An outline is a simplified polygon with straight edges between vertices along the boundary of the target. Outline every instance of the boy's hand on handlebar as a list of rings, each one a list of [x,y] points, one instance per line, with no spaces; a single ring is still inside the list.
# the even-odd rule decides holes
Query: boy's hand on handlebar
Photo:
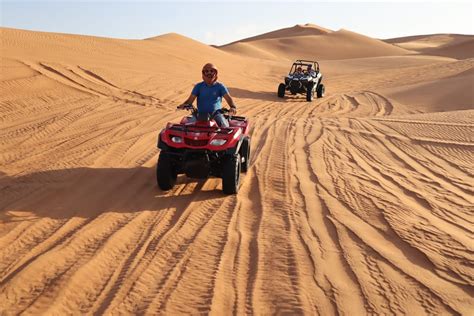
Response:
[[[237,111],[236,107],[230,107],[229,112],[231,115],[235,115],[237,112]]]
[[[193,108],[192,104],[184,103],[182,104],[176,107],[178,108],[176,109],[187,110],[185,109],[189,110]]]

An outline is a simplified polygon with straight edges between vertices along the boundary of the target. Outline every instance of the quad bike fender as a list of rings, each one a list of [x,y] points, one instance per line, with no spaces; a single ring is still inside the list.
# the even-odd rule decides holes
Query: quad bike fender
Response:
[[[238,141],[237,145],[235,147],[227,149],[226,152],[227,155],[236,156],[238,154],[239,154],[241,146],[246,135],[242,134],[241,134]]]
[[[163,149],[165,150],[169,148],[169,147],[162,139],[163,131],[158,135],[157,148],[164,150]]]
[[[165,137],[164,129],[163,132],[162,130],[158,136],[157,144],[157,148],[161,149],[162,150],[167,150],[167,151],[172,149],[163,139],[164,135]]]

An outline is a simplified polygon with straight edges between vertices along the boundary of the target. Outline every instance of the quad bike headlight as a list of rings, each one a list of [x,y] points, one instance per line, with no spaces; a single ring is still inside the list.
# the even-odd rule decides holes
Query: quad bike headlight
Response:
[[[213,139],[210,143],[210,145],[215,146],[220,146],[226,143],[227,140],[225,139]]]
[[[182,143],[183,141],[183,139],[181,137],[177,136],[171,136],[171,141],[175,143]]]

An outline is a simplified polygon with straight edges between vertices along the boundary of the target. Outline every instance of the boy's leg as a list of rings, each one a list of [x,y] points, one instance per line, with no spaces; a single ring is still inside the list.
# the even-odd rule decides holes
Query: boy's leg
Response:
[[[188,123],[195,123],[197,120],[195,116],[194,115],[190,115],[188,116],[187,117]]]
[[[218,113],[214,115],[214,119],[219,126],[222,127],[229,127],[229,125],[228,121],[222,113]]]

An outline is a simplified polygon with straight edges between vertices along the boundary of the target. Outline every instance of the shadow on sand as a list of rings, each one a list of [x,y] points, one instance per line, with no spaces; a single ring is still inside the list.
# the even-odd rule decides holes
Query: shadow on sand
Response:
[[[245,98],[265,101],[280,102],[284,101],[283,100],[277,97],[276,92],[270,91],[254,91],[233,87],[229,87],[230,94],[238,98]]]
[[[154,168],[139,167],[128,169],[118,169],[108,168],[104,169],[82,168],[59,170],[43,171],[18,177],[12,177],[2,174],[0,178],[0,221],[5,222],[32,220],[42,217],[46,217],[58,219],[75,217],[90,218],[96,217],[105,212],[134,212],[147,210],[158,211],[176,207],[177,211],[184,211],[191,202],[226,198],[217,184],[211,189],[204,189],[204,184],[209,180],[195,180],[182,176],[178,177],[177,184],[173,190],[166,192],[161,191],[156,184]]]
[[[279,98],[276,92],[271,91],[252,91],[238,88],[234,87],[230,87],[229,90],[231,95],[240,98],[244,98],[264,101],[277,102],[285,103],[286,102],[306,102],[306,95],[292,95],[288,92],[285,94],[285,98]]]

